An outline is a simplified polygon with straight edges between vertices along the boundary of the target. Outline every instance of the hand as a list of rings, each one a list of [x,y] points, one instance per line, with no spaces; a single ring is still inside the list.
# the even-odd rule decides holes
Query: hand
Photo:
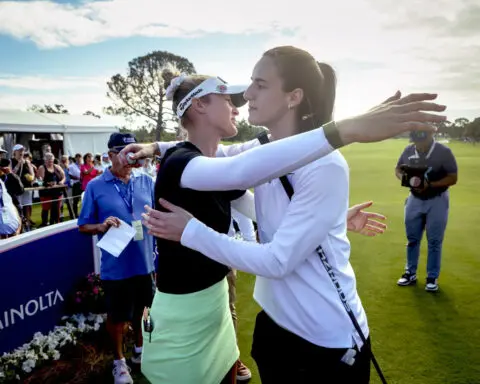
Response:
[[[423,184],[421,186],[414,188],[412,188],[415,192],[420,194],[424,192],[429,188],[429,184],[428,184],[427,180],[424,179]]]
[[[163,212],[155,210],[148,206],[145,206],[146,213],[142,214],[143,219],[143,223],[148,229],[150,234],[156,237],[174,241],[180,242],[184,229],[188,223],[193,217],[190,213],[183,209],[170,203],[163,199],[159,199],[160,204],[170,212]]]
[[[353,118],[339,121],[336,124],[341,140],[345,146],[354,142],[375,142],[394,137],[402,133],[410,131],[419,131],[436,132],[436,127],[432,124],[446,121],[446,116],[442,116],[422,111],[429,111],[440,112],[445,111],[446,106],[426,101],[436,99],[438,94],[411,94],[402,98],[398,93],[388,99],[383,103],[373,108],[366,113]]]
[[[133,155],[132,159],[136,160],[141,159],[152,157],[158,152],[158,146],[156,143],[144,144],[140,144],[136,143],[134,144],[129,144],[118,154],[123,166],[130,166],[134,168],[141,167],[141,164],[133,164],[131,165],[127,163],[126,155],[131,152]]]
[[[369,207],[374,203],[371,201],[355,205],[348,210],[347,219],[347,230],[354,232],[359,233],[366,236],[375,236],[378,234],[382,234],[387,227],[387,225],[374,219],[383,220],[387,217],[377,213],[365,212],[362,210]]]
[[[111,216],[110,216],[103,223],[99,225],[99,232],[104,233],[111,227],[114,226],[112,227],[118,228],[120,225],[120,221],[118,218]]]
[[[381,103],[382,104],[384,104],[399,100],[401,96],[401,93],[398,89],[395,94],[392,96],[391,96]],[[372,110],[376,108],[375,106]]]

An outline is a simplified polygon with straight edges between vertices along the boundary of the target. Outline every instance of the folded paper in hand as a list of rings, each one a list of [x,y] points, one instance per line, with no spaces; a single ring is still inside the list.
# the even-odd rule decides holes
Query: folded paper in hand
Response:
[[[135,234],[135,229],[124,221],[120,220],[120,226],[117,228],[112,226],[97,243],[97,246],[107,252],[116,257],[119,257],[122,252],[130,242],[133,238]]]

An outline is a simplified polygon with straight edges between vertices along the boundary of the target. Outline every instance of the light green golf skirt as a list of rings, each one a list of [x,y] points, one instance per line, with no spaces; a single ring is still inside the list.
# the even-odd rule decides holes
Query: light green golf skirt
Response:
[[[224,279],[218,283],[204,290],[189,294],[168,294],[156,291],[150,314],[154,328],[151,335],[144,331],[142,323],[143,341],[143,347],[141,371],[152,384],[219,384],[239,357],[239,352],[236,341],[236,337],[228,301],[228,281]]]

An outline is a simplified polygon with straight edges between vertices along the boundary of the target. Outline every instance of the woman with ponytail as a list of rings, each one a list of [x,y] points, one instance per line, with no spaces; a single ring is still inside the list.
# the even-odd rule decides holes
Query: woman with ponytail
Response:
[[[145,224],[157,237],[172,241],[216,262],[257,275],[254,297],[262,309],[257,318],[253,339],[252,354],[258,366],[262,383],[368,383],[370,376],[370,342],[367,318],[356,288],[356,280],[350,261],[350,244],[346,235],[348,226],[349,176],[348,166],[342,155],[335,149],[355,141],[364,142],[379,141],[409,130],[433,130],[429,123],[442,121],[446,118],[421,111],[443,111],[445,107],[425,101],[435,99],[437,95],[415,94],[402,98],[397,95],[363,115],[337,122],[332,121],[336,82],[333,69],[326,64],[319,63],[307,52],[294,47],[286,46],[272,49],[265,53],[253,70],[252,83],[243,95],[248,102],[250,123],[268,128],[272,143],[259,147],[254,143],[236,147],[226,155],[248,149],[237,156],[225,158],[195,158],[186,166],[178,183],[182,187],[200,191],[213,191],[255,188],[256,215],[260,244],[233,239],[198,217],[191,209],[162,194],[156,196],[170,201],[161,200],[155,211],[148,207],[144,219]],[[346,304],[358,323],[358,328],[366,338],[359,337],[335,289],[338,283],[342,288]],[[126,149],[135,152],[139,159],[158,147],[136,145]],[[368,217],[360,215],[360,230],[368,229],[372,224]],[[323,264],[318,252],[319,248],[327,255],[329,269]]]

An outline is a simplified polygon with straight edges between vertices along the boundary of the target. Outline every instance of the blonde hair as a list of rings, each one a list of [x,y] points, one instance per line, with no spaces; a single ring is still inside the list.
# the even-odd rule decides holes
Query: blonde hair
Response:
[[[164,86],[168,89],[168,95],[172,102],[172,110],[176,115],[178,107],[181,102],[192,90],[206,80],[213,76],[201,75],[183,75],[178,72],[176,72],[169,70],[165,70],[161,73],[165,83]],[[181,125],[187,118],[187,114],[185,113],[180,120]],[[201,97],[208,102],[208,95]]]

